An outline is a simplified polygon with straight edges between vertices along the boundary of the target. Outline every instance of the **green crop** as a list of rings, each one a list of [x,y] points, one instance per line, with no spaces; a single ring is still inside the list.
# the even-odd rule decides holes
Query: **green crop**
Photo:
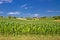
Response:
[[[45,20],[33,21],[29,20],[31,21],[23,20],[16,20],[18,19],[15,20],[3,19],[1,20],[0,21],[0,34],[3,35],[15,35],[28,34],[34,34],[47,35],[47,34],[50,35],[54,35],[55,34],[60,35],[60,22],[56,22],[49,20]]]

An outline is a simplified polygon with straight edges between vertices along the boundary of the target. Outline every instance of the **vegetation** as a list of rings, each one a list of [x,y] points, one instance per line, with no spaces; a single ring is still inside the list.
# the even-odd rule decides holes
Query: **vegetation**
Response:
[[[60,40],[60,18],[58,18],[60,16],[56,17],[54,16],[54,17],[46,17],[46,16],[45,17],[41,17],[39,18],[39,17],[33,17],[32,19],[31,17],[26,17],[26,18],[20,17],[21,18],[13,17],[13,16],[3,17],[3,16],[0,16],[0,40]],[[57,18],[57,19],[56,19]]]
[[[60,16],[53,16],[53,17],[55,20],[59,20],[60,18]]]
[[[13,36],[18,35],[23,35],[24,33],[24,35],[28,34],[32,34],[45,35],[60,35],[60,22],[56,22],[51,20],[40,20],[42,19],[38,20],[34,21],[35,20],[26,21],[28,20],[22,20],[14,19],[15,17],[11,19],[12,18],[10,17],[9,17],[10,19],[6,19],[2,18],[0,21],[0,35],[15,35]],[[45,17],[44,16],[44,18],[45,18]]]
[[[17,36],[7,36],[9,37],[4,36],[0,36],[0,40],[60,40],[60,36],[54,35],[56,36],[52,36],[48,35],[50,36],[38,35],[21,35]]]

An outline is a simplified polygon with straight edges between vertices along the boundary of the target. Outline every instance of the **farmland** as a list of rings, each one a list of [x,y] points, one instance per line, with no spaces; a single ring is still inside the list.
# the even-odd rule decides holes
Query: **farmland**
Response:
[[[26,20],[18,20],[18,19],[0,19],[0,35],[2,35],[2,36],[15,36],[15,37],[20,35],[21,36],[21,35],[30,35],[25,37],[33,37],[31,35],[44,35],[44,37],[50,35],[51,37],[52,38],[53,35],[55,39],[55,35],[59,36],[59,37],[58,36],[56,40],[60,37],[60,22],[56,22],[52,20],[30,20],[30,21],[26,21]],[[37,36],[39,38],[40,36]],[[36,39],[38,39],[35,37]],[[32,38],[31,40],[33,40]],[[50,39],[53,40],[53,39]],[[47,37],[46,38],[47,38]],[[2,38],[3,39],[3,38]],[[40,40],[40,39],[39,39]]]

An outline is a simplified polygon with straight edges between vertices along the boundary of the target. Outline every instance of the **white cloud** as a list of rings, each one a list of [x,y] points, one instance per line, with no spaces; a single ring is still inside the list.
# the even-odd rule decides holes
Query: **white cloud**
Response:
[[[54,1],[52,0],[38,0],[41,1]]]
[[[55,12],[50,10],[49,10],[46,12]]]
[[[21,4],[21,8],[23,8],[27,6],[27,4],[23,4],[22,6]]]
[[[60,12],[60,11],[55,11],[49,10],[46,12]]]
[[[0,4],[6,3],[10,3],[14,0],[0,0]]]
[[[3,12],[0,12],[1,15]]]
[[[27,4],[23,4],[22,6],[21,4],[21,8],[26,9],[28,9]]]
[[[28,7],[23,8],[26,9],[28,9]]]
[[[12,15],[18,15],[22,13],[20,12],[10,12],[7,14]]]
[[[21,8],[26,9],[31,9],[32,7],[33,6],[29,7],[28,4],[24,4],[20,6]]]
[[[38,17],[40,15],[38,14],[34,14],[34,17]]]
[[[3,2],[0,2],[0,4],[3,4]]]

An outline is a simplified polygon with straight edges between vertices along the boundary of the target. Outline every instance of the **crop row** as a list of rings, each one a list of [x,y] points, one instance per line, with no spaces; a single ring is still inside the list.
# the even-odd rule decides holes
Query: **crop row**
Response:
[[[11,20],[4,20],[2,21],[1,19],[0,24],[0,34],[3,35],[16,35],[29,34],[36,34],[45,35],[49,34],[47,35],[52,35],[56,34],[60,35],[60,22],[47,21],[21,21],[13,20],[15,21]]]

